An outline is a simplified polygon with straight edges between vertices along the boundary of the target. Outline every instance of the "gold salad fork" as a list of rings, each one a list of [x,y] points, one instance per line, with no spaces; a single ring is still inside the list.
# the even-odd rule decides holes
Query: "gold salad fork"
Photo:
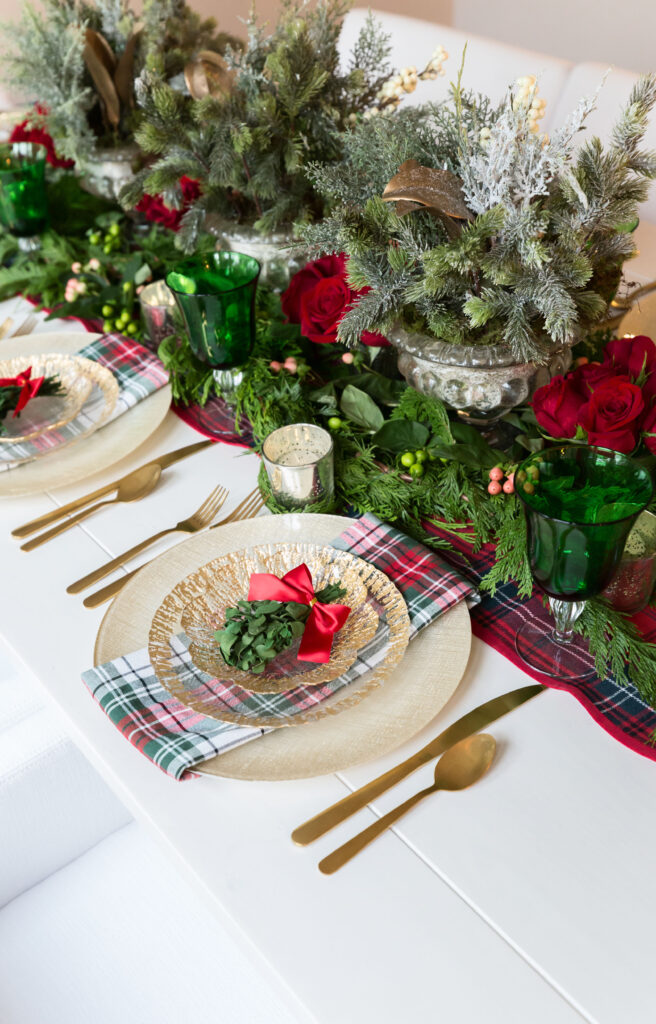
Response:
[[[212,525],[212,529],[227,523],[255,517],[265,503],[256,487],[227,517]],[[85,607],[94,608],[113,597],[120,591],[127,581],[134,577],[144,566],[139,566],[137,569],[89,595],[83,602]],[[151,564],[148,561],[145,565]]]

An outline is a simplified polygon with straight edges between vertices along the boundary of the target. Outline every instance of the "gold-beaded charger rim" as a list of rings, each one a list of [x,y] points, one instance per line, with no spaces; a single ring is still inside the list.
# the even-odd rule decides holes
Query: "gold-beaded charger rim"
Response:
[[[258,545],[219,557],[196,572],[205,576],[205,586],[181,612],[181,626],[190,640],[189,653],[194,666],[228,684],[234,684],[251,693],[273,694],[286,692],[295,688],[320,685],[333,680],[348,670],[357,658],[358,651],[371,641],[378,627],[378,617],[371,604],[367,587],[363,582],[358,559],[350,553],[329,547],[301,542],[292,544]],[[302,663],[298,672],[290,676],[276,677],[264,673],[259,675],[225,664],[216,643],[213,650],[206,650],[192,638],[192,630],[200,630],[192,615],[215,616],[223,622],[226,608],[234,606],[238,600],[245,598],[251,573],[264,570],[280,577],[302,563],[307,564],[316,591],[329,583],[340,582],[347,590],[346,596],[339,602],[350,606],[351,612],[344,626],[335,636],[329,662],[324,664]],[[160,650],[164,659],[166,640],[163,636]],[[213,632],[213,628],[205,627],[207,633]]]
[[[406,603],[400,591],[385,574],[366,561],[340,549],[330,548],[337,556],[347,555],[357,567],[361,581],[366,586],[369,596],[382,606],[389,629],[386,653],[382,661],[372,670],[312,707],[283,718],[233,712],[223,706],[219,711],[196,697],[180,683],[179,678],[169,671],[167,666],[170,656],[170,639],[180,631],[180,621],[183,609],[193,595],[191,588],[197,584],[198,570],[181,579],[164,598],[151,621],[148,642],[149,659],[160,684],[184,705],[205,716],[240,725],[273,729],[293,727],[334,715],[357,704],[383,684],[402,659],[409,641],[410,621]],[[291,542],[286,545],[258,545],[267,548],[302,546]],[[247,548],[231,553],[239,555],[252,549]],[[221,556],[214,561],[222,561],[225,556]]]

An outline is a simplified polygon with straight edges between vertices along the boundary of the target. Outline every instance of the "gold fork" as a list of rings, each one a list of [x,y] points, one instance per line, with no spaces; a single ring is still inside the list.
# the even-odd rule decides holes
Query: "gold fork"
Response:
[[[67,592],[74,594],[86,589],[129,561],[146,548],[170,533],[180,532],[193,533],[201,530],[211,523],[214,517],[227,499],[229,492],[225,487],[217,486],[202,505],[189,517],[179,522],[174,526],[160,531],[135,545],[109,561],[90,573],[79,579],[67,587]]]
[[[38,322],[38,317],[33,314],[29,314],[15,331],[9,336],[12,338],[16,338],[20,336],[24,336],[32,333],[34,328]]]
[[[264,500],[256,487],[232,513],[209,528],[213,529],[227,523],[254,517],[260,510],[264,504]],[[85,607],[94,608],[108,600],[120,591],[127,581],[134,577],[144,566],[140,566],[131,572],[88,596],[83,602]],[[148,561],[145,565],[151,564]]]
[[[14,321],[12,317],[7,317],[0,325],[0,340],[9,334],[10,331],[13,326]]]

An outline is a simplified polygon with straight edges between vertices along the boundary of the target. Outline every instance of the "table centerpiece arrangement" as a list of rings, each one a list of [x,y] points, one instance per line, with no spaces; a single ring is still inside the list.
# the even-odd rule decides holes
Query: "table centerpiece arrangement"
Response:
[[[121,193],[125,206],[135,205],[146,194],[175,192],[182,174],[198,182],[199,194],[184,215],[177,241],[189,253],[195,249],[199,232],[208,224],[223,246],[251,255],[262,264],[262,282],[284,288],[291,273],[305,263],[304,253],[294,248],[299,224],[322,217],[324,204],[307,173],[313,162],[330,163],[342,158],[348,125],[375,112],[395,110],[402,96],[415,88],[419,80],[438,77],[446,54],[440,49],[422,72],[390,74],[388,38],[373,17],[369,17],[356,42],[345,70],[340,69],[338,42],[347,5],[341,0],[321,0],[314,8],[299,0],[285,5],[277,22],[268,33],[252,16],[248,22],[246,49],[227,48],[221,68],[183,95],[151,70],[141,77],[138,93],[141,120],[136,135],[142,149],[154,159]]]
[[[356,345],[365,332],[382,332],[399,352],[399,370],[418,390],[440,399],[472,421],[492,420],[526,400],[537,386],[570,367],[570,349],[577,337],[603,318],[619,284],[624,261],[636,252],[631,232],[655,171],[654,157],[640,148],[656,96],[654,76],[639,79],[606,147],[595,137],[574,148],[596,97],[586,98],[550,137],[539,132],[536,85],[520,81],[497,108],[485,97],[464,91],[458,79],[447,102],[401,113],[393,119],[372,118],[349,129],[341,162],[311,167],[310,176],[331,212],[323,221],[308,226],[303,235],[312,252],[346,254],[348,284],[359,293],[340,322],[336,337],[348,346]]]
[[[39,139],[44,131],[52,142],[51,162],[70,167],[73,162],[89,190],[115,200],[121,187],[130,179],[142,157],[134,134],[140,115],[135,102],[135,82],[146,68],[153,68],[174,88],[184,88],[184,69],[194,64],[201,53],[217,54],[238,42],[224,33],[217,33],[214,19],[203,20],[182,0],[146,0],[140,16],[126,3],[98,0],[80,3],[70,0],[48,0],[38,8],[26,2],[20,22],[4,26],[8,50],[3,65],[3,76],[12,89],[37,102],[15,136]]]

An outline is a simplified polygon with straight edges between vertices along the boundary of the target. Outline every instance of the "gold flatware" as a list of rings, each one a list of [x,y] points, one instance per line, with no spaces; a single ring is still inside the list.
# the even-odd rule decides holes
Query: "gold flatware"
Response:
[[[326,833],[427,762],[438,756],[459,741],[481,730],[546,689],[542,684],[532,684],[514,690],[490,700],[469,712],[446,729],[427,745],[402,762],[310,819],[294,830],[291,837],[297,845],[307,845]]]
[[[173,527],[162,530],[142,541],[67,587],[67,592],[73,594],[82,591],[100,580],[133,558],[158,540],[171,533],[178,532],[192,533],[202,530],[210,524],[219,510],[225,502],[229,493],[226,488],[220,486],[215,488],[203,504],[189,517],[179,522]]]
[[[318,867],[322,873],[328,875],[334,873],[427,796],[440,790],[451,791],[460,791],[476,783],[488,770],[492,762],[496,748],[496,740],[490,734],[478,734],[462,740],[446,751],[436,764],[433,784],[415,794],[320,861]]]
[[[83,603],[86,608],[95,608],[116,595],[128,581],[134,577],[143,567],[151,562],[147,562],[142,565],[85,598]],[[210,527],[212,529],[230,522],[251,518],[257,514],[264,503],[257,489],[254,489],[235,510],[222,520]]]
[[[123,484],[127,483],[136,474],[149,467],[159,466],[161,471],[193,454],[210,446],[215,442],[209,438],[158,457],[122,477],[29,522],[18,527],[12,531],[12,536],[20,538],[27,536],[67,516],[88,504],[116,490]]]
[[[141,469],[120,485],[114,498],[102,501],[82,510],[70,518],[58,524],[50,530],[35,537],[21,545],[21,549],[27,551],[33,550],[64,532],[105,506],[115,504],[140,500],[154,490],[161,475],[161,469],[157,466],[149,466]]]
[[[20,336],[25,336],[31,334],[38,322],[38,317],[33,314],[28,314],[18,328],[9,336],[12,338],[16,338]]]
[[[7,336],[11,330],[13,326],[14,321],[12,317],[7,317],[0,325],[0,340]]]

